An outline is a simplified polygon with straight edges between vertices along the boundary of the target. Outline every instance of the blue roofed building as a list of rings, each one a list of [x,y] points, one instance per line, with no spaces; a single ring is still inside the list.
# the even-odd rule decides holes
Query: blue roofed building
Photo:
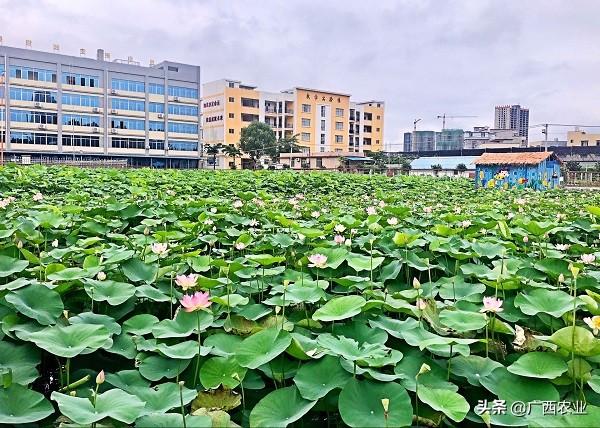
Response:
[[[417,175],[446,176],[455,177],[469,177],[474,175],[475,167],[475,163],[474,162],[477,156],[436,156],[434,157],[421,157],[416,159],[411,162],[411,168],[410,175]],[[434,166],[440,168],[433,168]]]

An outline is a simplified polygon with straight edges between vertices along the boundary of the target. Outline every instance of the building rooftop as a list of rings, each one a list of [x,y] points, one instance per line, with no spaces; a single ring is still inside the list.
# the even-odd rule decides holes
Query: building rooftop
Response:
[[[475,160],[475,165],[536,165],[543,161],[552,157],[556,159],[556,156],[551,152],[533,152],[511,153],[485,153]]]
[[[477,156],[437,156],[435,157],[421,157],[416,159],[411,162],[411,169],[416,170],[430,170],[432,165],[440,165],[444,169],[456,169],[457,166],[462,163],[469,169],[474,170],[475,166],[474,160],[477,159]]]

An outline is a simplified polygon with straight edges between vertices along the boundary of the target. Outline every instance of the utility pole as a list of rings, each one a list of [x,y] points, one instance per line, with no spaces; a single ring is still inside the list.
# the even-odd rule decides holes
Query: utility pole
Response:
[[[542,131],[542,132],[544,135],[544,151],[547,151],[548,149],[548,123],[546,123],[545,125],[544,123],[544,128]]]
[[[415,119],[413,122],[413,130],[411,142],[411,151],[417,151],[416,148],[416,131],[417,123],[423,119],[418,118],[420,119]]]

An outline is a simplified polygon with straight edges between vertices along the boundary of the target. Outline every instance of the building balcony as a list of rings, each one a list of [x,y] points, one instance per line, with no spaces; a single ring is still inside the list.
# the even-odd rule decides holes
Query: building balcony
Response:
[[[293,109],[286,109],[285,112],[286,115],[292,115],[294,114]]]

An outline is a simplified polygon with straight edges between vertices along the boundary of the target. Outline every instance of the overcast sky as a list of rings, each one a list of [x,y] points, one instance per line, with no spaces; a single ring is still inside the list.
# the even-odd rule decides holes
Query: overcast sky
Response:
[[[33,39],[33,49],[52,51],[52,43],[59,43],[62,53],[78,55],[80,48],[86,48],[89,56],[95,56],[96,48],[103,48],[116,58],[131,56],[147,65],[150,58],[159,61],[164,59],[201,65],[204,82],[224,77],[233,78],[274,91],[300,86],[351,93],[355,100],[381,99],[386,101],[385,139],[389,147],[399,149],[403,132],[411,130],[413,118],[422,118],[419,129],[440,129],[441,121],[435,118],[438,114],[479,116],[475,118],[448,120],[447,127],[493,126],[493,109],[496,104],[518,103],[530,109],[530,123],[600,124],[599,96],[600,92],[600,1],[592,0],[424,0],[372,1],[286,0],[273,1],[227,0],[204,1],[184,0],[85,0],[0,0],[0,33],[6,45],[23,47],[25,39]],[[551,136],[564,137],[565,128],[553,128]],[[530,140],[542,139],[539,130],[531,130]]]

